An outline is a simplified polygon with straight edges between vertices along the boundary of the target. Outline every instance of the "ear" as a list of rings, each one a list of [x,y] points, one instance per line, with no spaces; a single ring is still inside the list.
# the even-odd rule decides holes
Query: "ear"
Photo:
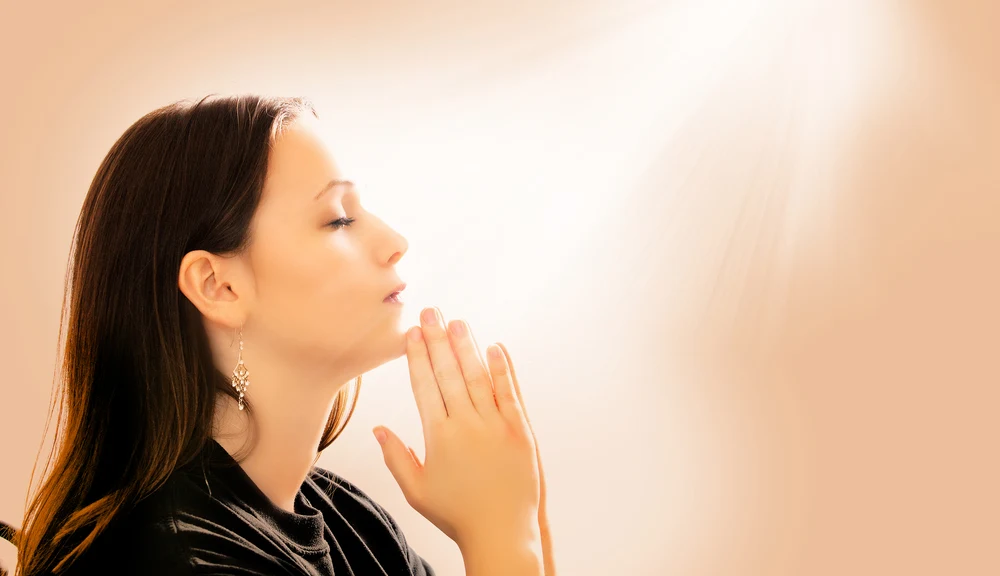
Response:
[[[238,263],[231,258],[225,258],[203,250],[195,250],[184,255],[179,268],[178,286],[181,291],[207,319],[225,326],[239,326],[244,320],[245,296],[241,301],[241,295],[234,285],[238,283]]]

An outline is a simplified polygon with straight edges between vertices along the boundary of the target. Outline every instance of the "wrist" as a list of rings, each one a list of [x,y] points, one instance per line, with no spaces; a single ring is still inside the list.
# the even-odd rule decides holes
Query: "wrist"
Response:
[[[492,548],[512,549],[529,548],[536,547],[540,550],[542,535],[540,523],[530,522],[514,528],[507,526],[493,525],[471,530],[460,532],[454,540],[463,554],[467,552],[481,552]]]
[[[544,576],[544,557],[540,537],[519,537],[517,538],[498,538],[491,540],[484,539],[464,542],[460,547],[465,567],[466,576],[504,576],[515,574],[522,576]]]

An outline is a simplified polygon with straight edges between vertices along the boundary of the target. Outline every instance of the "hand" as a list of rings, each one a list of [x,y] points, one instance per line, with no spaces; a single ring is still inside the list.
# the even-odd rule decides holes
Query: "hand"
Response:
[[[513,362],[505,346],[501,343],[496,343],[504,352],[510,372],[510,377],[530,431],[535,445],[540,482],[540,495],[538,519],[540,531],[544,565],[544,576],[556,576],[553,547],[546,508],[546,485],[544,472],[536,437],[533,431],[520,390],[519,383]]]
[[[421,463],[412,449],[408,449],[396,435],[384,427],[375,427],[374,433],[384,432],[383,453],[385,462],[409,504],[459,545],[460,549],[487,545],[491,542],[532,542],[539,539],[540,474],[533,436],[519,401],[505,353],[497,346],[490,346],[484,363],[466,323],[454,320],[446,331],[443,317],[436,308],[426,308],[421,315],[421,325],[407,331],[407,354],[411,384],[423,427],[427,462]],[[465,327],[465,334],[455,335],[456,327]]]

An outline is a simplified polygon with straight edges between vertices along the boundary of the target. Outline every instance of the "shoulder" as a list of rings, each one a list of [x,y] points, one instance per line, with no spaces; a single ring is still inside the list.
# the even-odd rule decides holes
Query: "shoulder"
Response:
[[[193,574],[190,550],[176,527],[174,516],[168,511],[173,498],[173,486],[168,484],[127,511],[121,513],[97,537],[71,568],[70,574],[117,573],[140,573],[153,575],[172,574],[183,576]]]
[[[264,550],[248,518],[241,516],[240,511],[223,499],[213,498],[208,488],[189,475],[174,473],[163,486],[125,513],[115,519],[81,558],[73,574],[96,574],[100,573],[184,576],[220,573],[256,573],[279,574],[290,573],[287,566]]]

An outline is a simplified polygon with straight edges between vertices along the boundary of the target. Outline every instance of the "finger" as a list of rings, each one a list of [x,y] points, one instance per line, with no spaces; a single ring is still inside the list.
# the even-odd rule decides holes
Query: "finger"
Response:
[[[511,357],[504,344],[498,342],[496,345],[502,350],[510,375],[509,377],[511,381],[513,389],[525,419],[530,429],[530,418],[528,415],[519,386],[519,382],[516,375],[516,371]],[[534,434],[532,430],[532,435]]]
[[[408,330],[406,337],[407,358],[411,385],[424,430],[433,422],[447,418],[446,408],[434,375],[420,326],[416,326]]]
[[[537,442],[530,422],[530,418],[526,409],[520,389],[518,380],[513,362],[509,352],[503,344],[498,342],[496,346],[501,349],[509,371],[511,384],[514,391],[521,414],[536,446],[536,455],[537,453]]]
[[[520,389],[518,380],[513,362],[506,347],[501,343],[497,343],[497,346],[502,349],[506,361],[510,372],[510,378],[517,397],[529,429],[531,433],[535,447],[540,483],[540,502],[539,504],[540,514],[546,514],[546,493],[545,476],[536,435],[533,431]]]
[[[461,320],[454,320],[449,323],[448,332],[452,347],[456,352],[462,372],[466,382],[469,395],[477,412],[485,418],[495,418],[500,416],[494,399],[493,386],[488,369],[482,359],[468,324]]]
[[[413,504],[419,491],[420,468],[418,467],[411,449],[404,444],[391,430],[382,426],[376,426],[373,430],[377,439],[380,433],[385,435],[379,441],[382,448],[385,464],[401,489],[407,501]]]
[[[447,333],[445,327],[443,316],[436,307],[429,307],[424,309],[421,315],[421,326],[429,353],[430,362],[434,376],[441,393],[449,417],[454,417],[460,414],[468,414],[474,410],[464,377]]]
[[[527,426],[513,386],[509,369],[504,353],[500,347],[495,344],[487,348],[487,356],[494,387],[495,402],[500,413],[512,424]]]
[[[477,354],[485,366],[491,382],[490,386],[491,386],[490,392],[491,396],[491,409],[496,410],[499,414],[499,408],[496,403],[496,396],[495,387],[493,381],[493,377],[487,357],[487,355],[480,353],[481,348],[479,346],[474,333],[469,329],[469,333],[472,339]]]

